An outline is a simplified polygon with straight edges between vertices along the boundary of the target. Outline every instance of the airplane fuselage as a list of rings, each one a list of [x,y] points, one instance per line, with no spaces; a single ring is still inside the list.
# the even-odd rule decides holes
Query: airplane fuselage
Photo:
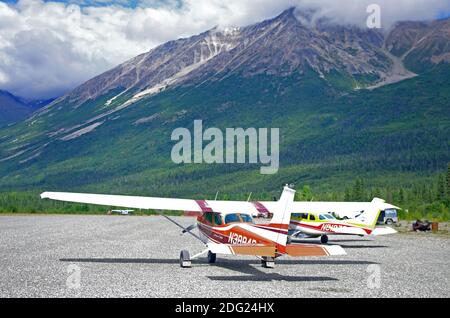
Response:
[[[207,212],[197,218],[197,224],[201,240],[206,244],[210,243],[221,244],[244,245],[254,245],[258,244],[275,246],[279,251],[283,250],[283,246],[277,243],[281,234],[287,237],[288,231],[288,226],[270,224],[262,225],[254,224],[250,215],[246,214],[235,214],[239,219],[229,215],[223,215],[219,213]],[[233,219],[233,222],[229,222],[228,219]]]
[[[341,221],[327,221],[323,222],[300,220],[291,220],[289,230],[295,233],[300,232],[309,236],[316,237],[323,235],[359,235],[363,236],[371,234],[373,230],[367,227],[358,226]]]

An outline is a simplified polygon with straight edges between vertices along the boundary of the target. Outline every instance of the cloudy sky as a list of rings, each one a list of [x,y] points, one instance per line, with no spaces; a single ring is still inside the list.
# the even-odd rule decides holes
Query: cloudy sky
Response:
[[[61,95],[85,81],[155,46],[170,40],[199,33],[216,26],[242,26],[275,16],[288,7],[296,6],[300,9],[310,7],[340,23],[350,23],[364,25],[367,17],[366,9],[369,4],[376,3],[381,7],[382,27],[387,28],[394,22],[400,20],[427,20],[450,15],[450,0],[444,0],[244,0],[112,0],[55,0],[51,1],[33,0],[0,0],[0,89],[8,90],[17,95],[28,98],[47,98]]]

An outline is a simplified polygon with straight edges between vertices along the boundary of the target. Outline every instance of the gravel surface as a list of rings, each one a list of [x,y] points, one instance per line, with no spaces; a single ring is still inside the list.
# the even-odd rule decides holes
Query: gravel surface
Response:
[[[348,255],[336,257],[308,258],[297,259],[286,257],[277,260],[276,269],[263,269],[256,258],[246,257],[218,256],[217,263],[209,266],[204,259],[194,261],[191,269],[180,269],[178,258],[181,249],[188,249],[192,255],[203,250],[203,245],[190,236],[181,234],[177,227],[160,217],[114,216],[0,216],[0,297],[450,297],[450,238],[431,234],[398,234],[374,239],[354,237],[330,237],[330,244],[342,244]],[[177,218],[178,222],[188,225],[194,222],[193,218]],[[317,238],[306,241],[318,242]]]

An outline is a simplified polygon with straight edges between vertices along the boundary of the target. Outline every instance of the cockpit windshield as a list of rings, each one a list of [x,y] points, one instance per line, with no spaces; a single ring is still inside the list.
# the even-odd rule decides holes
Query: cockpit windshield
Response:
[[[225,219],[225,223],[228,224],[232,223],[241,222],[238,214],[230,214],[226,215]]]
[[[247,214],[231,213],[233,214],[227,214],[225,217],[225,224],[236,223],[242,223],[240,222],[249,223],[253,223],[253,220],[251,216]]]
[[[330,214],[320,214],[319,217],[320,220],[334,220],[335,218]]]
[[[240,216],[243,222],[248,223],[252,223],[253,221],[252,217],[250,215],[244,214],[240,214]]]

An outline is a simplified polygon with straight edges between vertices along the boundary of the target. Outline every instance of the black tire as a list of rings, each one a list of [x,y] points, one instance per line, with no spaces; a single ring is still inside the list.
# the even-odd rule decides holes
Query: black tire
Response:
[[[182,250],[180,253],[180,266],[183,268],[190,268],[191,266],[190,254],[189,253],[187,250]]]
[[[212,264],[216,262],[216,254],[211,252],[212,251],[208,251],[207,260],[208,258],[208,263]]]
[[[262,267],[265,268],[274,268],[275,266],[275,259],[272,257],[263,257],[263,259],[261,261]]]
[[[328,242],[328,236],[326,235],[322,235],[321,238],[321,243],[323,244],[327,244]]]
[[[387,225],[392,225],[394,223],[392,219],[387,219],[386,222]]]

